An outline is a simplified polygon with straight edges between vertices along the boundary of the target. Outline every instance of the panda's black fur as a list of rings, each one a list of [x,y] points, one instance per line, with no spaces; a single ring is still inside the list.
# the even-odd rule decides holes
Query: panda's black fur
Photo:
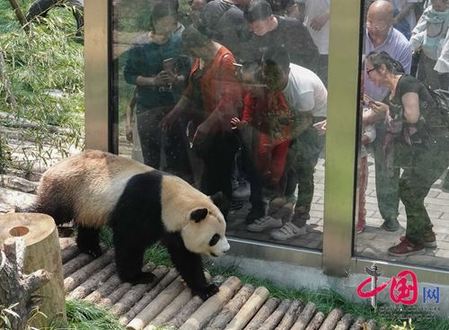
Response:
[[[151,272],[142,272],[144,250],[159,240],[167,249],[173,263],[186,283],[194,293],[205,299],[217,292],[218,288],[213,284],[208,284],[204,275],[202,260],[200,254],[187,249],[180,231],[168,231],[162,215],[163,186],[168,184],[177,177],[167,178],[169,174],[147,167],[141,169],[143,165],[139,164],[139,171],[135,174],[131,174],[111,211],[107,217],[107,221],[113,232],[113,244],[115,248],[115,257],[118,274],[121,280],[135,284],[149,282],[155,278]],[[79,181],[81,191],[91,183],[83,182],[83,175],[75,173],[72,177],[65,178],[62,172],[72,167],[65,165],[59,170],[50,169],[43,175],[34,211],[48,214],[53,217],[58,225],[68,221],[75,217],[75,221],[78,226],[77,243],[80,250],[98,257],[101,253],[99,242],[99,232],[103,222],[92,225],[76,218],[77,208],[82,207],[77,199],[77,192],[69,185],[73,181]],[[186,219],[182,226],[198,226],[190,230],[188,237],[196,238],[196,230],[201,230],[202,222],[208,221],[221,230],[225,224],[220,211],[213,206],[212,202],[219,204],[219,196],[208,200],[211,205],[207,208],[208,201],[201,200],[199,207],[188,214],[190,219]],[[117,156],[97,151],[90,151],[80,156],[75,156],[82,160],[89,157],[100,157],[101,163],[107,164],[109,159],[115,160]],[[180,178],[173,182],[181,183],[181,188],[180,194],[192,194],[196,199],[197,189],[187,187]],[[96,176],[86,172],[86,181]],[[181,211],[184,206],[194,208],[196,205],[188,206],[183,202],[180,207]],[[217,213],[219,219],[212,217],[211,213]],[[133,161],[119,159],[126,164]],[[118,168],[112,167],[119,174],[120,163]],[[97,200],[101,202],[101,193]],[[180,199],[186,196],[176,196]],[[99,210],[103,205],[98,205]],[[96,184],[93,179],[92,185]]]

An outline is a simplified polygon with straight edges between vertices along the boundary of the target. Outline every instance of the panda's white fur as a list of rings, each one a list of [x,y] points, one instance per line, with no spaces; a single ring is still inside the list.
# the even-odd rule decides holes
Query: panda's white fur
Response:
[[[206,298],[215,292],[216,288],[206,284],[202,270],[202,264],[197,254],[217,256],[224,254],[230,248],[225,236],[226,224],[223,215],[210,197],[197,190],[181,178],[161,172],[131,159],[99,151],[87,151],[62,161],[46,171],[43,175],[40,183],[35,211],[49,214],[54,217],[57,224],[69,221],[73,218],[79,228],[77,241],[80,249],[98,256],[98,228],[112,221],[117,267],[122,278],[136,283],[151,280],[152,276],[141,272],[141,259],[145,248],[158,240],[162,241],[167,247],[174,263],[192,290]],[[148,202],[148,209],[139,201],[141,199]],[[135,244],[139,246],[136,257],[133,249]],[[186,269],[193,266],[194,271]],[[213,245],[209,244],[214,236]],[[126,253],[133,254],[127,257]]]

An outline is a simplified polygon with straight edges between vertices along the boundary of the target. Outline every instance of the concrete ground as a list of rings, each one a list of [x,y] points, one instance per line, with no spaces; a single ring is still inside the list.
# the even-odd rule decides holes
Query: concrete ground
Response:
[[[437,249],[426,249],[425,254],[406,257],[392,257],[387,254],[388,248],[399,243],[399,237],[405,234],[406,218],[404,206],[400,204],[400,210],[399,221],[402,227],[396,232],[388,232],[379,228],[383,221],[378,210],[375,187],[374,167],[373,160],[369,159],[369,178],[366,194],[367,226],[364,232],[355,236],[355,255],[372,258],[379,260],[396,261],[418,265],[449,269],[449,193],[441,190],[441,180],[437,181],[430,191],[426,199],[426,205],[437,236]],[[301,236],[282,243],[291,246],[304,247],[312,249],[322,249],[323,216],[324,204],[324,161],[322,158],[317,165],[315,176],[315,191],[311,213],[311,218],[307,223],[307,233]],[[228,227],[228,234],[243,238],[279,243],[269,237],[269,230],[261,233],[253,233],[246,231],[244,220],[250,206],[246,203],[242,208],[231,212]]]

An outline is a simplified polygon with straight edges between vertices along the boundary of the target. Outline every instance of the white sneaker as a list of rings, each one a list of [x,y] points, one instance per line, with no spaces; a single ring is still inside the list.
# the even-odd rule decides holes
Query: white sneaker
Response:
[[[281,219],[277,219],[270,216],[265,216],[256,220],[251,224],[247,226],[247,230],[251,232],[261,232],[266,229],[274,228],[278,228],[282,227],[282,221]]]
[[[306,234],[306,228],[305,226],[301,227],[298,227],[291,222],[288,222],[285,224],[280,228],[272,231],[270,234],[271,237],[276,240],[282,241],[286,240]]]

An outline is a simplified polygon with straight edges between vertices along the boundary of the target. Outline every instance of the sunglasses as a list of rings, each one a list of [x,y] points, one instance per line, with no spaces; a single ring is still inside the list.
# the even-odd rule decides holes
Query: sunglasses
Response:
[[[369,77],[369,74],[373,71],[377,69],[373,67],[372,69],[366,70],[366,73]]]

